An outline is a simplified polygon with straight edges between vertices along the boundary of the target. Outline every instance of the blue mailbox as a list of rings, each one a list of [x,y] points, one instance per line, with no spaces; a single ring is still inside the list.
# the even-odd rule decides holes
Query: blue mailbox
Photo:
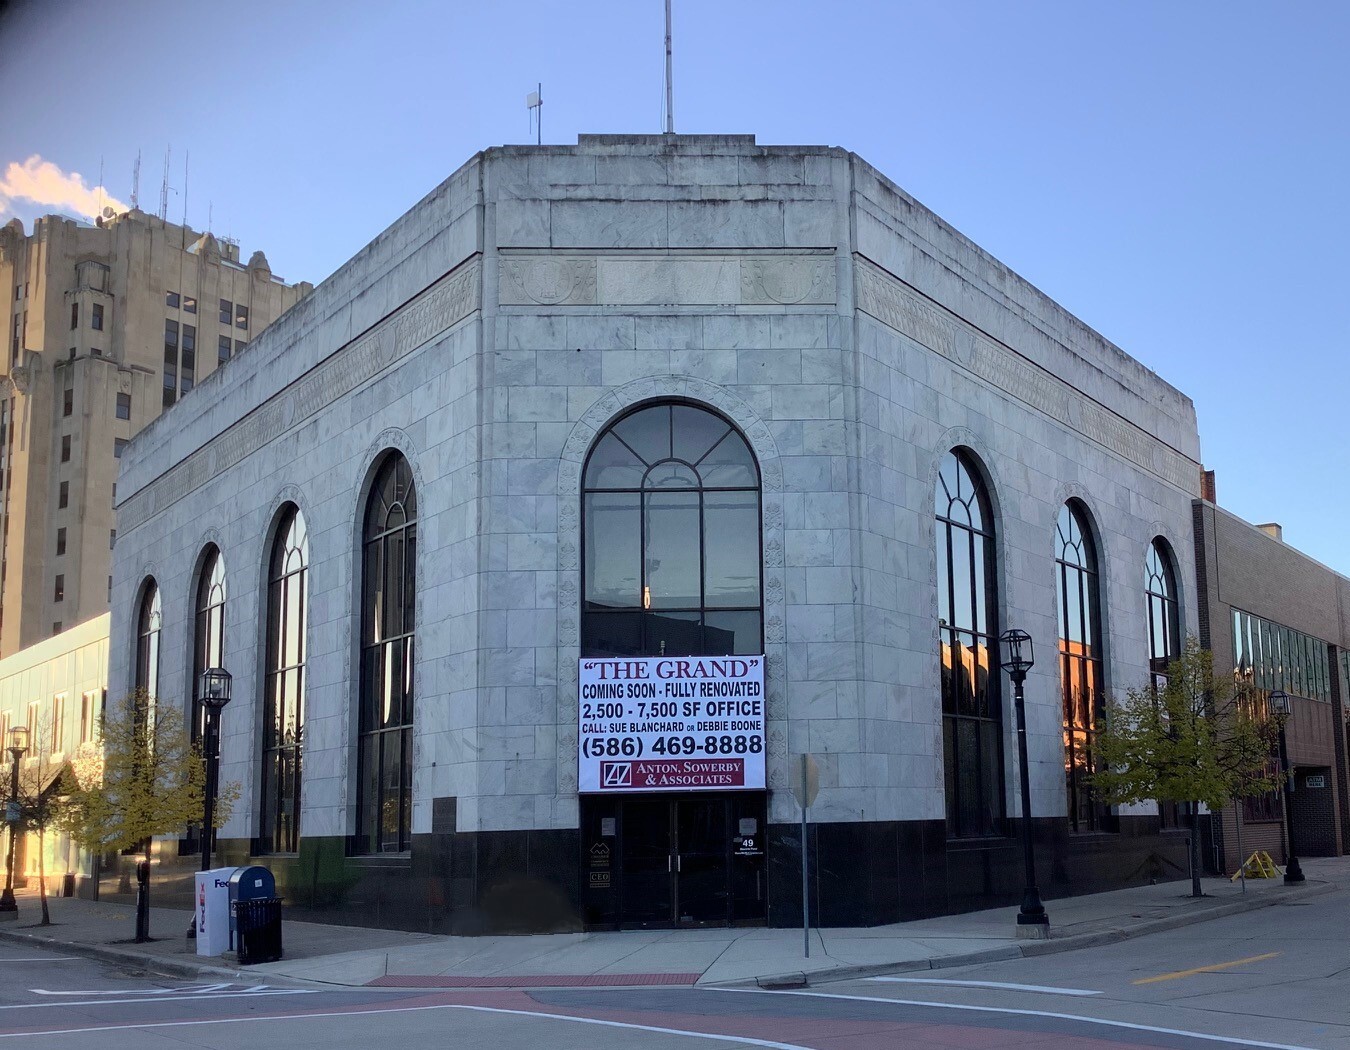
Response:
[[[230,948],[237,951],[236,938],[237,923],[234,905],[236,901],[244,901],[273,898],[276,896],[274,875],[268,868],[257,866],[246,866],[235,869],[229,880],[228,890],[230,906]]]

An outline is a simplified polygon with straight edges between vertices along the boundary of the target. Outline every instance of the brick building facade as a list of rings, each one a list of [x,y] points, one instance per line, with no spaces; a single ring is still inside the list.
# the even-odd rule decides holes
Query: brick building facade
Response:
[[[1287,729],[1289,760],[1295,771],[1290,798],[1295,850],[1299,856],[1334,856],[1345,852],[1347,831],[1346,688],[1344,676],[1350,591],[1350,580],[1284,543],[1279,525],[1252,526],[1206,499],[1196,499],[1193,509],[1201,644],[1212,651],[1216,673],[1230,671],[1261,695],[1280,688],[1291,696],[1292,710]],[[1209,859],[1220,871],[1231,872],[1255,850],[1267,850],[1278,864],[1286,857],[1283,801],[1278,792],[1227,808],[1211,830]]]

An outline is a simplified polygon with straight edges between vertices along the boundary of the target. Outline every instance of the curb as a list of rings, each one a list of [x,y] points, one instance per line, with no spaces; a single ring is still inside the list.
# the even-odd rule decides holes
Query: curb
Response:
[[[1317,882],[1300,887],[1218,905],[1200,911],[1167,916],[1128,927],[1022,943],[966,953],[887,963],[850,965],[809,972],[795,971],[757,977],[696,984],[701,988],[732,987],[772,990],[796,988],[917,970],[933,970],[1043,956],[1120,942],[1332,892],[1339,888],[1335,883]]]
[[[1299,888],[1239,900],[1198,911],[1166,916],[1132,926],[1039,941],[1030,941],[967,953],[885,963],[850,965],[810,972],[796,971],[725,981],[699,982],[693,987],[746,987],[766,990],[787,989],[918,970],[933,970],[1043,956],[1114,943],[1333,892],[1339,888],[1335,883],[1313,882]],[[308,984],[329,982],[295,978],[273,973],[253,975],[249,970],[138,951],[133,948],[63,940],[49,936],[0,928],[0,940],[48,949],[54,949],[96,960],[149,971],[158,975],[191,979],[203,977],[237,982],[262,979]]]
[[[61,940],[58,938],[0,928],[0,940],[48,949],[55,949],[99,961],[134,967],[164,976],[193,978],[206,977],[235,981],[248,980],[251,975],[245,970],[169,957],[113,946]]]

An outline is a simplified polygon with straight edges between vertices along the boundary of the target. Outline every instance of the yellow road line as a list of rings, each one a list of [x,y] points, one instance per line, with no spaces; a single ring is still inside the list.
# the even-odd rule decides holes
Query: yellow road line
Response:
[[[1177,979],[1204,973],[1219,971],[1246,964],[1273,958],[1283,953],[1277,951],[1237,960],[1199,967],[1160,975],[1133,981],[1133,985],[1141,985]]]

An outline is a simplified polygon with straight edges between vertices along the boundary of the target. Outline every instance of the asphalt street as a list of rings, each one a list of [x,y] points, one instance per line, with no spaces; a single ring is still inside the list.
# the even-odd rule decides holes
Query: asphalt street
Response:
[[[326,988],[318,985],[190,982],[16,945],[0,944],[0,1041],[41,1048],[97,1045],[101,1048],[362,1048],[393,1044],[402,1050],[464,1045],[504,1050],[758,1047],[824,1050],[1051,1047],[1073,1050],[1128,1046],[1181,1048],[1294,1047],[1350,1050],[1350,892],[1340,892],[1099,948],[969,967],[905,972],[784,992],[745,988],[505,989],[468,991]]]

